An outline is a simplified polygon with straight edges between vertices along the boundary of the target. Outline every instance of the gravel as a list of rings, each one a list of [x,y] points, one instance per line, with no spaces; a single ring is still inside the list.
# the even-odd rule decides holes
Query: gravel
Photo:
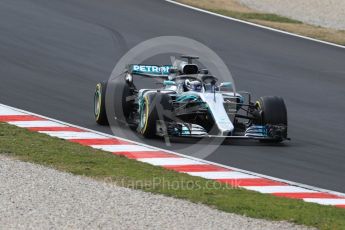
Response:
[[[164,228],[173,229],[294,229],[308,229],[304,227],[285,222],[276,222],[254,219],[237,215],[221,212],[200,204],[195,204],[190,202],[115,186],[111,184],[65,173],[41,166],[23,162],[0,155],[0,229],[113,229],[160,229]]]
[[[309,24],[343,30],[345,30],[345,1],[343,0],[278,0],[236,0],[239,2],[253,9],[265,12],[273,13],[284,16],[292,18]]]

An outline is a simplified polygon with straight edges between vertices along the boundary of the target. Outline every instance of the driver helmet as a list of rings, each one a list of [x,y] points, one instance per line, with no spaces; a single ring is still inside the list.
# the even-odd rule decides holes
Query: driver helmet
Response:
[[[192,91],[201,92],[202,88],[202,86],[201,82],[196,80],[192,81],[191,81],[187,79],[186,81],[185,79],[185,85],[188,90],[188,91]]]

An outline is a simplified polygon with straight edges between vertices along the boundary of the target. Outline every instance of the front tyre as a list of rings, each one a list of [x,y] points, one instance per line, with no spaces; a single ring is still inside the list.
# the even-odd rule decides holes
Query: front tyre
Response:
[[[107,82],[101,82],[96,85],[96,87],[94,97],[94,114],[96,122],[100,125],[109,125],[109,123],[107,117],[105,105],[105,99],[107,84]]]
[[[285,103],[283,98],[275,96],[264,96],[259,99],[256,103],[256,107],[260,114],[260,120],[257,122],[261,125],[265,125],[269,127],[279,127],[278,129],[274,128],[274,133],[269,133],[269,135],[274,138],[271,140],[263,140],[260,142],[274,142],[278,143],[282,141],[287,138],[287,127],[288,123],[287,118],[287,111]]]
[[[157,121],[160,120],[166,122],[171,121],[171,116],[172,106],[170,102],[170,96],[166,94],[158,93],[149,93],[144,96],[141,104],[140,113],[140,119],[138,127],[138,131],[146,138],[151,138],[155,136],[157,131]]]

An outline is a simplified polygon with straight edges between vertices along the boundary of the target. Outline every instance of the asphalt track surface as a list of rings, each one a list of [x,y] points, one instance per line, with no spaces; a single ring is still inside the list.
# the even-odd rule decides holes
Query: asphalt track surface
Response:
[[[280,178],[341,192],[345,192],[345,140],[344,136],[345,120],[345,49],[335,47],[227,20],[170,4],[162,0],[102,0],[61,0],[57,1],[35,0],[1,0],[0,8],[0,102],[9,105],[96,130],[110,133],[110,128],[96,126],[93,116],[93,94],[95,84],[99,81],[108,79],[115,64],[126,51],[140,42],[157,36],[172,35],[189,37],[205,44],[215,51],[230,68],[234,76],[237,88],[253,92],[253,98],[263,95],[279,95],[285,98],[289,115],[289,134],[293,141],[282,145],[268,146],[255,143],[237,143],[222,145],[206,159],[212,161]],[[180,153],[191,154],[187,148],[191,143],[175,143],[170,147],[165,145],[163,140],[150,140],[145,143],[168,149],[177,149]],[[201,145],[197,148],[201,150],[206,146]]]

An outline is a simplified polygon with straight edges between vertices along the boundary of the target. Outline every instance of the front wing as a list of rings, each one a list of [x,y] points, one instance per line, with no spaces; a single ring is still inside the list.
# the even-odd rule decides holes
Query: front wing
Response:
[[[231,134],[226,136],[224,135],[211,135],[206,132],[201,126],[193,124],[188,124],[168,123],[160,121],[157,121],[157,135],[160,136],[181,137],[186,138],[220,138],[225,139],[254,140],[265,140],[269,141],[280,140],[290,140],[287,136],[287,125],[267,125],[263,126],[259,125],[253,125],[247,128],[244,132]],[[176,127],[179,126],[179,128]]]

